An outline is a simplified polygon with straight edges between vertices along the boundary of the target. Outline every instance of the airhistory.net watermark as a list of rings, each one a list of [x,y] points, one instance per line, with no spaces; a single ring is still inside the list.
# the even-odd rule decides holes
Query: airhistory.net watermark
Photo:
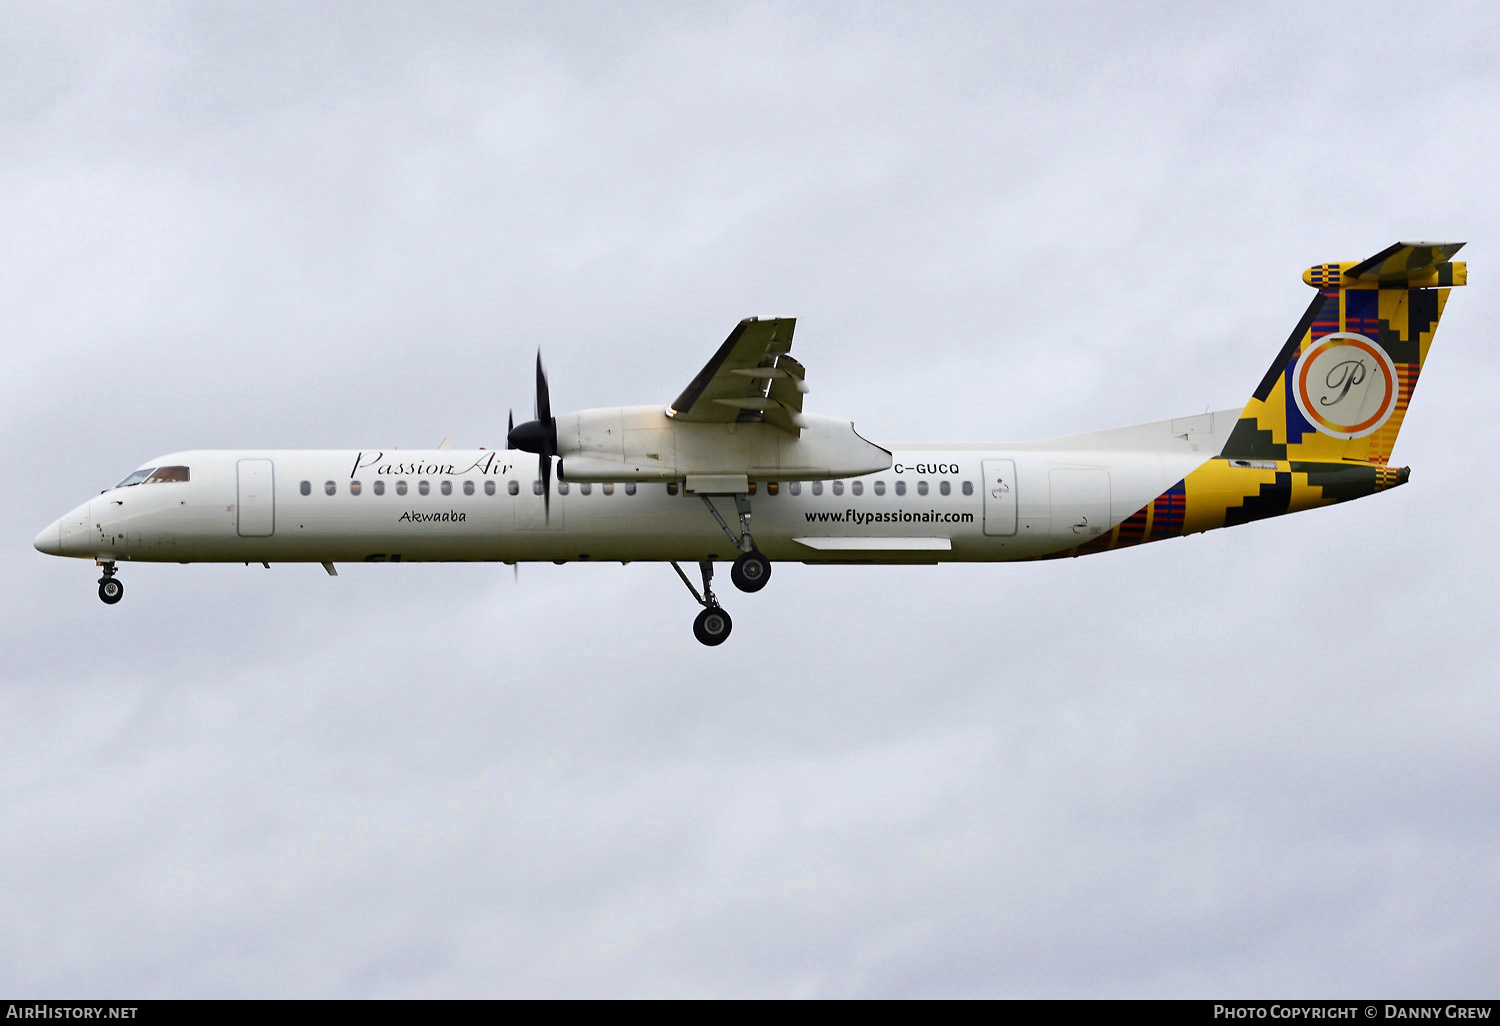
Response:
[[[108,1005],[80,1005],[37,1003],[7,1004],[5,1019],[39,1019],[43,1020],[62,1019],[135,1019],[138,1006]]]

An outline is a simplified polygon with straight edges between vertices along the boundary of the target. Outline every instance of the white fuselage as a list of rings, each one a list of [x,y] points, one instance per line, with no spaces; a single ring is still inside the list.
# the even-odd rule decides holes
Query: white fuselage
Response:
[[[698,497],[674,483],[554,483],[548,519],[539,490],[536,456],[517,451],[455,450],[216,450],[173,453],[147,465],[188,467],[190,480],[120,486],[89,500],[45,529],[35,542],[42,551],[107,561],[220,562],[691,560],[733,559],[735,546]],[[1218,452],[1237,410],[1062,439],[1018,444],[895,445],[890,469],[860,477],[822,482],[754,480],[750,527],[758,549],[772,561],[891,563],[1028,559],[1076,546],[1113,527]],[[711,497],[722,517],[735,524],[735,501],[728,495]]]

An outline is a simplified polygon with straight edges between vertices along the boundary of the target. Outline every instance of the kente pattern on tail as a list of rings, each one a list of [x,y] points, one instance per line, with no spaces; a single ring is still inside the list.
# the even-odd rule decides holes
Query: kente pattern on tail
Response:
[[[1449,261],[1463,243],[1399,243],[1360,263],[1324,263],[1305,270],[1303,280],[1319,290],[1245,407],[1221,455],[1226,458],[1387,463],[1452,286],[1466,284],[1466,265]]]
[[[1076,556],[1234,525],[1360,497],[1406,483],[1408,470],[1387,465],[1452,287],[1467,284],[1466,264],[1450,262],[1464,243],[1398,243],[1362,262],[1318,264],[1304,271],[1303,281],[1319,290],[1242,411],[1223,451],[1101,536],[1041,558]]]

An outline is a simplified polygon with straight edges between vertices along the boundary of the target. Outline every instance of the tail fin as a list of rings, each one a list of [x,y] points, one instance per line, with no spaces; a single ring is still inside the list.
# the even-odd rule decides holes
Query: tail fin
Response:
[[[1245,407],[1222,452],[1224,458],[1318,461],[1353,460],[1386,464],[1452,286],[1466,284],[1466,265],[1449,261],[1464,243],[1398,243],[1362,262],[1319,264],[1304,271],[1303,280],[1319,291]]]

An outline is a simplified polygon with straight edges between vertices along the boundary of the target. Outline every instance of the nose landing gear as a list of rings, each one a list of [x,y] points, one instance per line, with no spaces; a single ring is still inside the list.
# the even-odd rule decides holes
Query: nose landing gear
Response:
[[[103,574],[98,583],[98,593],[100,600],[107,604],[112,605],[117,603],[122,599],[124,591],[123,583],[116,578],[116,569],[113,562],[102,563]]]

